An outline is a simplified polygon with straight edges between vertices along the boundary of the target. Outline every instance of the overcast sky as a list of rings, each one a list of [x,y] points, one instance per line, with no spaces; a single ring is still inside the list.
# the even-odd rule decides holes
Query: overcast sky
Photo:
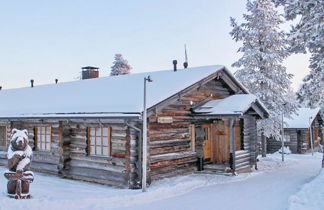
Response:
[[[0,24],[1,28],[0,37],[0,85],[4,88],[14,88],[28,86],[30,79],[34,79],[36,84],[54,83],[54,79],[58,78],[60,82],[76,80],[80,75],[80,67],[90,65],[100,67],[101,77],[109,74],[115,53],[122,53],[133,67],[132,73],[138,72],[153,71],[172,68],[172,60],[176,58],[181,65],[184,60],[184,44],[187,43],[189,66],[198,66],[220,64],[227,66],[231,71],[236,71],[229,66],[241,56],[236,53],[240,43],[235,43],[229,35],[230,29],[229,16],[242,20],[242,15],[245,11],[245,0],[135,0],[90,0],[86,1],[78,0],[33,0],[21,1],[2,1],[0,9]],[[295,74],[294,83],[294,88],[298,87],[302,79],[308,73],[308,57],[304,55],[293,55],[285,62],[288,72]]]

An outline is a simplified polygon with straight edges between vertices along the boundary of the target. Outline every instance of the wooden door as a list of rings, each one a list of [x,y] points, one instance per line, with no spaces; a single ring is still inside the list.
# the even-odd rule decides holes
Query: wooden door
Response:
[[[213,154],[213,162],[218,163],[227,163],[229,162],[230,154],[230,141],[228,127],[226,123],[228,121],[216,121],[212,126],[212,144],[213,144],[212,148]]]
[[[205,161],[210,161],[212,156],[211,149],[211,139],[210,128],[210,124],[206,124],[202,126],[203,134],[203,149],[204,157]]]

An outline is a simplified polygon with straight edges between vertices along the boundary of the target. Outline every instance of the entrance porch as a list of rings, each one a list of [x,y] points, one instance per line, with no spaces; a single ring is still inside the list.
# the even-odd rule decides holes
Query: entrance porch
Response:
[[[251,171],[251,167],[256,166],[257,148],[257,135],[256,120],[267,116],[267,111],[258,101],[253,95],[234,95],[224,99],[210,101],[196,107],[193,111],[193,115],[199,123],[195,125],[196,131],[196,138],[198,153],[199,157],[203,159],[204,168],[208,170],[231,172],[234,174],[237,172],[247,172]]]

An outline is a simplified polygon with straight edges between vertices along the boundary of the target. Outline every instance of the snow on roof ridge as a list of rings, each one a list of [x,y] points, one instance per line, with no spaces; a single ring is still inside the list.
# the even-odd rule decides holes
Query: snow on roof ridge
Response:
[[[139,72],[122,75],[110,76],[106,76],[95,78],[82,80],[75,80],[63,82],[60,82],[56,84],[55,83],[51,83],[45,84],[36,85],[32,88],[36,88],[50,86],[57,86],[72,83],[88,82],[91,81],[105,79],[116,79],[122,77],[129,77],[139,75],[146,75],[158,73],[169,72],[174,72],[174,70],[172,69],[166,69],[164,70],[160,70],[145,72]],[[189,67],[186,69],[177,69],[176,73],[177,72],[192,70],[203,68],[214,68],[219,70],[222,69],[226,69],[228,73],[234,75],[223,65],[207,65],[205,66],[201,66]],[[7,89],[2,89],[1,91],[19,90],[20,89],[31,88],[30,86],[26,86],[26,87],[13,88]],[[238,81],[237,81],[238,83],[240,82]]]

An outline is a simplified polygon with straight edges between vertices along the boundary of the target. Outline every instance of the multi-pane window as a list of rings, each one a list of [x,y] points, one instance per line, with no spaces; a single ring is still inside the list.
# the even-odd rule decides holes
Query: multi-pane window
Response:
[[[92,127],[88,128],[88,153],[89,155],[102,156],[110,156],[111,152],[111,127]]]
[[[0,149],[4,149],[2,150],[6,149],[7,143],[7,131],[6,126],[0,126]]]
[[[50,151],[51,147],[51,127],[49,126],[43,126],[41,127],[36,127],[36,138],[37,150],[48,151]]]

